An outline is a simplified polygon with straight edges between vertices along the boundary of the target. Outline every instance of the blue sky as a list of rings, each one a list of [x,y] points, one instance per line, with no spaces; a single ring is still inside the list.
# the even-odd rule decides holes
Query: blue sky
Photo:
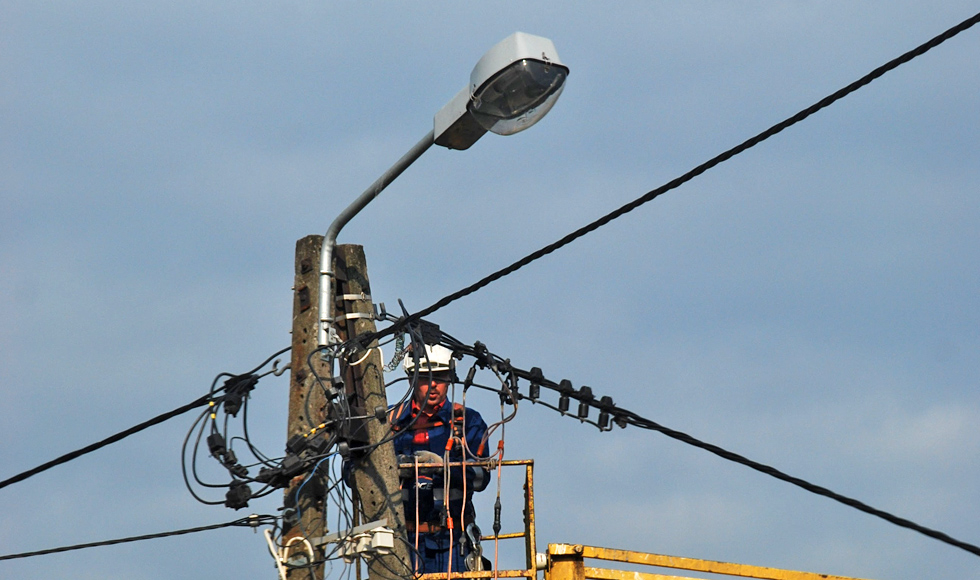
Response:
[[[201,396],[219,371],[243,372],[289,343],[294,240],[324,231],[336,214],[431,128],[431,116],[459,90],[482,52],[515,30],[551,37],[572,73],[559,103],[537,127],[511,137],[487,136],[466,152],[431,149],[342,232],[340,242],[364,244],[376,300],[418,310],[659,185],[825,96],[976,12],[968,2],[675,2],[458,4],[177,3],[145,5],[106,2],[5,2],[0,11],[0,381],[0,452],[7,477]],[[978,95],[980,31],[970,30],[811,118],[545,259],[433,315],[432,320],[465,342],[481,341],[522,368],[536,366],[663,423],[969,542],[980,543],[976,489],[980,468],[980,301]],[[571,542],[880,579],[973,577],[980,564],[976,557],[655,434],[632,429],[604,433],[526,404],[506,430],[507,457],[537,460],[538,543]],[[183,488],[178,457],[189,415],[0,492],[0,552],[9,553],[228,521],[244,513],[197,504]],[[260,535],[230,530],[0,564],[4,578],[234,578],[275,574]],[[280,451],[285,435],[286,381],[268,380],[254,393],[251,433],[271,455]],[[280,501],[275,496],[249,510],[271,513]],[[492,416],[494,399],[471,403]]]

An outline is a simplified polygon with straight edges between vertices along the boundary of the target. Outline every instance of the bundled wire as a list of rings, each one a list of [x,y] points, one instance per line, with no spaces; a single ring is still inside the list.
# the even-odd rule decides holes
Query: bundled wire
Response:
[[[261,465],[260,476],[278,468],[278,461],[257,449],[250,439],[248,429],[248,404],[251,392],[261,379],[269,375],[280,376],[287,368],[279,369],[277,359],[270,370],[262,373],[258,372],[280,355],[291,349],[285,348],[272,355],[252,370],[241,374],[221,373],[214,378],[205,401],[207,408],[197,416],[184,439],[181,454],[182,460],[181,465],[185,486],[196,500],[207,505],[225,505],[236,510],[247,506],[249,500],[266,496],[276,489],[270,477],[251,476],[249,470]],[[203,480],[199,474],[197,462],[202,440],[206,441],[208,452],[232,476],[229,482],[214,483]],[[252,464],[244,465],[239,461],[234,449],[234,441],[242,441],[255,460]],[[203,498],[195,489],[195,485],[207,489],[226,489],[225,499],[211,500]],[[231,435],[230,420],[237,417],[241,411],[241,435]],[[253,493],[247,483],[258,483],[262,486],[257,492]],[[219,424],[219,410],[224,412]],[[222,378],[226,379],[219,388],[218,383]]]
[[[97,442],[61,456],[53,460],[9,478],[0,482],[0,489],[27,479],[54,467],[68,462],[109,445],[115,443],[155,425],[162,423],[194,409],[208,404],[211,396],[203,396],[187,404],[165,413]]]
[[[256,528],[261,525],[273,524],[277,519],[274,515],[253,515],[224,523],[151,534],[74,545],[35,551],[0,556],[0,561],[34,557],[38,556],[127,543],[177,536],[230,527],[249,527]]]
[[[443,345],[452,348],[454,352],[474,357],[479,365],[493,369],[499,379],[503,371],[513,379],[502,382],[501,388],[496,390],[502,399],[511,398],[515,402],[524,399],[596,427],[601,431],[610,431],[613,424],[624,428],[629,425],[658,432],[674,439],[710,452],[722,458],[736,463],[869,514],[901,527],[906,528],[974,554],[980,556],[980,547],[954,538],[944,533],[921,525],[807,481],[713,444],[705,442],[690,435],[667,427],[614,404],[610,396],[595,397],[590,387],[583,386],[577,391],[567,379],[557,382],[547,379],[539,367],[525,370],[511,366],[510,361],[492,353],[480,342],[468,346],[443,333]],[[557,407],[540,399],[541,387],[557,392],[559,399]],[[524,395],[518,390],[517,377],[529,382],[528,394]],[[571,414],[569,404],[571,399],[579,402],[577,412]],[[598,421],[593,421],[589,417],[592,408],[599,410]],[[490,387],[480,386],[488,390],[495,390]]]

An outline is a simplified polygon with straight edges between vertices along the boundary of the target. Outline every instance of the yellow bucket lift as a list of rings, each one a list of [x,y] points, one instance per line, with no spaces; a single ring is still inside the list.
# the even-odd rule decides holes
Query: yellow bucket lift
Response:
[[[586,566],[586,559],[621,563],[633,568],[642,567],[663,568],[744,578],[771,580],[861,580],[855,578],[689,558],[581,545],[561,544],[549,544],[547,554],[538,554],[536,549],[533,480],[533,460],[509,460],[498,463],[503,467],[525,467],[524,496],[524,531],[483,537],[482,541],[491,541],[523,538],[525,545],[526,569],[471,572],[436,573],[419,576],[419,580],[498,578],[525,578],[537,580],[539,571],[543,573],[545,580],[705,580],[701,577],[665,575],[658,573]]]

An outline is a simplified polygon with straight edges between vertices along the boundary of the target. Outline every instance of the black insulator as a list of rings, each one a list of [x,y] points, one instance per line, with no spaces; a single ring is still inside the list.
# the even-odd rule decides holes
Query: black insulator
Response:
[[[540,396],[540,387],[544,380],[543,371],[538,367],[533,367],[529,372],[530,387],[529,388],[529,398],[535,402]]]
[[[559,392],[563,394],[567,394],[573,392],[574,390],[570,381],[566,379],[564,379],[559,383],[558,388]]]
[[[255,478],[256,482],[265,484],[272,482],[274,478],[280,477],[282,472],[280,468],[272,468],[262,467]],[[274,484],[273,487],[277,487]]]
[[[295,434],[288,439],[286,445],[286,451],[297,454],[305,448],[307,444],[307,437],[301,434]]]
[[[610,416],[609,413],[605,411],[601,411],[599,415],[598,422],[599,428],[604,431],[609,429]]]
[[[476,365],[473,365],[468,372],[463,384],[463,388],[464,392],[472,385],[475,378],[475,375],[477,370]]]
[[[211,455],[217,457],[224,454],[226,451],[226,445],[224,437],[219,433],[212,433],[207,438],[208,449]]]
[[[487,348],[482,342],[477,341],[474,345],[475,356],[481,367],[485,368],[492,365],[493,361]]]
[[[543,373],[539,367],[532,367],[529,372],[529,380],[533,383],[541,384],[544,380]]]
[[[563,394],[559,399],[559,411],[563,414],[567,413],[569,406],[569,397]]]
[[[225,395],[223,398],[223,408],[226,413],[236,417],[240,409],[249,392],[254,389],[259,379],[254,375],[233,376],[224,382]]]
[[[582,419],[586,419],[589,414],[589,405],[586,401],[579,402],[578,411],[578,418]]]
[[[307,446],[314,455],[323,455],[327,450],[330,442],[328,440],[325,433],[321,432],[308,439]]]
[[[579,391],[577,398],[582,401],[590,401],[594,400],[594,396],[590,387],[584,385]]]
[[[282,470],[283,476],[288,479],[300,474],[305,470],[305,463],[296,455],[290,454],[285,456],[280,465]]]
[[[224,506],[237,510],[248,506],[248,501],[252,496],[250,488],[245,482],[238,480],[232,480],[229,490],[226,495],[226,500]]]

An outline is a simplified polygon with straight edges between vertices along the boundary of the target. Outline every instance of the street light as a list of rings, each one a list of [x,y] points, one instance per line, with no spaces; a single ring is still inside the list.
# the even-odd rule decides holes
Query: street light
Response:
[[[547,114],[562,92],[568,69],[559,59],[553,43],[549,39],[520,32],[516,32],[498,43],[482,56],[471,73],[469,83],[434,116],[433,129],[404,155],[340,214],[328,228],[321,247],[318,346],[323,347],[336,338],[328,314],[332,300],[332,257],[337,235],[344,226],[433,144],[460,150],[467,149],[488,131],[503,135],[514,134],[530,127]]]

